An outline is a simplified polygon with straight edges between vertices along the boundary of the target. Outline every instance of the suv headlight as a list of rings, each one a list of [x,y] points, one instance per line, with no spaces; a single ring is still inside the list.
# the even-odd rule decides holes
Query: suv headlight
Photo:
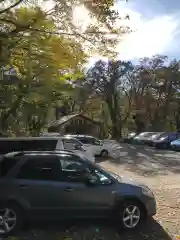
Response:
[[[162,141],[167,139],[167,137],[161,137],[160,140]]]
[[[83,151],[87,151],[86,150],[84,146],[81,146],[81,150]]]
[[[152,191],[151,192],[151,188],[150,190],[147,186],[142,186],[142,191],[143,195],[145,195],[149,197],[154,198],[154,195]]]

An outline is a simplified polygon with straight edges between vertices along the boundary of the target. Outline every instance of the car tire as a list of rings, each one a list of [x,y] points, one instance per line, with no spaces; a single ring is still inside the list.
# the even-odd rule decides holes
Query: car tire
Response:
[[[108,156],[108,151],[106,150],[102,150],[100,154],[101,157],[105,157]]]
[[[3,224],[0,224],[0,236],[4,236],[3,237],[16,235],[22,227],[23,225],[23,212],[21,208],[16,204],[7,204],[0,206],[0,222]],[[7,226],[10,229],[8,230],[7,231]]]
[[[146,214],[145,207],[139,201],[135,200],[126,200],[120,203],[120,205],[116,212],[117,219],[116,217],[116,222],[118,229],[130,230],[134,230],[138,228],[140,228],[139,227],[144,219],[145,219]]]
[[[176,145],[174,145],[170,147],[170,150],[175,151],[177,151],[177,149]]]

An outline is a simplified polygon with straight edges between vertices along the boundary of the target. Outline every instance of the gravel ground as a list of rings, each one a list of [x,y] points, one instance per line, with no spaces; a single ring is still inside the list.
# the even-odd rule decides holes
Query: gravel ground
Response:
[[[158,151],[148,147],[125,145],[121,144],[121,148],[119,153],[120,157],[113,159],[108,159],[105,161],[99,161],[100,165],[117,174],[131,177],[142,182],[150,187],[153,191],[155,195],[157,203],[157,213],[154,218],[161,226],[164,231],[169,233],[168,234],[172,237],[168,239],[180,239],[180,172],[179,170],[180,166],[180,153],[169,151]],[[151,239],[151,233],[148,237],[150,237],[146,239]],[[151,229],[150,224],[148,229]],[[165,237],[161,239],[166,239]]]
[[[103,224],[99,222],[94,223],[90,222],[82,223],[78,223],[64,224],[58,224],[60,225],[54,224],[53,226],[47,225],[39,226],[35,228],[31,227],[31,229],[25,231],[19,235],[18,239],[22,239],[26,240],[30,239],[39,240],[48,240],[52,239],[63,240],[110,240],[126,240],[124,239],[131,240],[169,240],[176,239],[175,236],[170,235],[167,230],[165,230],[156,220],[151,220],[144,224],[142,230],[134,232],[123,232],[119,233],[119,232],[114,230],[113,226]]]
[[[157,215],[151,220],[144,224],[141,230],[133,232],[119,232],[109,223],[105,223],[97,221],[84,221],[51,223],[31,224],[25,228],[17,238],[27,240],[51,240],[55,239],[60,240],[119,240],[165,240],[180,239],[180,175],[177,170],[180,164],[176,161],[180,160],[180,153],[164,152],[152,152],[155,150],[141,148],[133,149],[129,146],[129,150],[125,144],[121,148],[121,152],[116,153],[116,157],[119,153],[120,158],[113,159],[99,160],[100,165],[118,174],[132,177],[143,182],[153,189],[157,202]],[[168,166],[167,161],[170,159],[176,162],[177,169],[173,163]]]

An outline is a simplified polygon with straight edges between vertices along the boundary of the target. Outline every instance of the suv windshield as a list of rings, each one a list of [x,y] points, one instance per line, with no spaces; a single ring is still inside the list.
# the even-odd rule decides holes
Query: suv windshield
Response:
[[[93,144],[94,140],[94,138],[86,137],[77,137],[75,138],[81,142],[81,143],[86,144]]]
[[[169,134],[165,133],[161,135],[156,138],[156,140],[160,140],[161,138],[165,138],[169,136],[167,135]]]
[[[113,172],[105,170],[108,172],[109,176],[110,175],[116,179],[122,178],[117,174],[113,173]]]
[[[101,166],[101,169],[107,173],[114,178],[117,179],[122,178],[117,174],[116,174],[105,168]]]

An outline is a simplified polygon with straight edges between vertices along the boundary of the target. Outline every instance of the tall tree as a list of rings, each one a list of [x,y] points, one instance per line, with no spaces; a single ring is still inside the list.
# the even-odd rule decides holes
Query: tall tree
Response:
[[[169,122],[171,122],[173,118],[172,113],[176,109],[175,98],[177,92],[179,81],[179,64],[177,61],[173,61],[168,64],[166,63],[167,57],[163,56],[155,56],[151,58],[145,58],[141,60],[138,66],[137,65],[133,74],[132,88],[133,90],[133,101],[135,112],[134,110],[135,116],[134,114],[135,123],[137,127],[138,131],[142,131],[146,128],[151,129],[154,131],[160,131],[168,129]]]
[[[102,97],[102,98],[106,103],[108,107],[109,112],[112,124],[112,138],[121,138],[121,133],[122,127],[126,119],[126,115],[123,119],[123,115],[121,103],[122,97],[128,95],[127,88],[128,88],[126,80],[126,76],[127,72],[132,70],[132,65],[130,62],[112,61],[105,62],[100,60],[101,61],[96,62],[94,66],[88,70],[86,78],[87,85],[89,85],[96,94]]]

